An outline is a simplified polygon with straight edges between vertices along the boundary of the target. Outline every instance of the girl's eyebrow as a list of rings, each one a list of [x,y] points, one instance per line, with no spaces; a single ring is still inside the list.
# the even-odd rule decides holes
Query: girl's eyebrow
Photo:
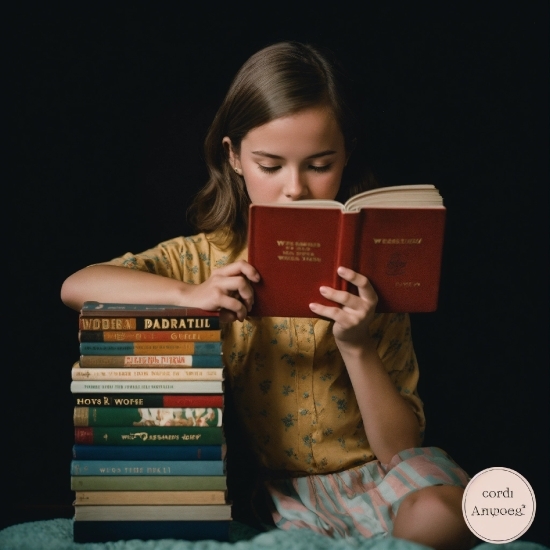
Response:
[[[312,159],[321,157],[331,155],[336,153],[336,151],[332,150],[326,150],[309,156],[307,159]],[[252,155],[253,154],[270,158],[277,159],[282,159],[283,157],[263,151],[252,151]]]

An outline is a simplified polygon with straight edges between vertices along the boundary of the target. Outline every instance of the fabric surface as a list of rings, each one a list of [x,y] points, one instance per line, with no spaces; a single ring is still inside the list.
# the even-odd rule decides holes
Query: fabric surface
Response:
[[[224,328],[223,354],[228,380],[239,419],[251,436],[250,443],[261,464],[269,470],[309,474],[327,473],[351,468],[374,459],[364,430],[360,413],[347,371],[332,335],[332,323],[319,318],[261,318],[249,317],[243,322],[236,322]],[[149,272],[194,284],[205,282],[213,270],[227,264],[228,253],[220,250],[204,233],[193,237],[179,237],[139,254],[128,253],[108,263]],[[423,405],[417,394],[418,368],[412,344],[409,317],[405,314],[377,314],[369,330],[378,343],[377,350],[393,382],[417,415],[421,435],[424,429]],[[247,259],[246,249],[238,258]]]
[[[268,489],[277,511],[273,517],[278,528],[285,530],[309,529],[336,538],[353,536],[360,537],[384,536],[393,530],[393,522],[401,502],[410,492],[427,486],[440,485],[466,486],[470,477],[441,449],[432,448],[413,448],[400,452],[386,465],[373,461],[353,469],[333,474],[319,475],[269,482]]]
[[[31,522],[11,526],[0,531],[0,549],[5,550],[257,550],[279,550],[283,548],[287,550],[422,550],[428,547],[393,538],[374,539],[354,538],[336,540],[320,535],[308,530],[289,532],[278,530],[260,534],[256,534],[243,525],[235,525],[233,532],[234,542],[198,541],[194,542],[170,540],[143,541],[139,540],[78,544],[72,541],[72,519],[55,519],[54,520]],[[535,543],[516,541],[508,544],[496,545],[484,543],[476,546],[474,550],[543,550],[548,547]]]

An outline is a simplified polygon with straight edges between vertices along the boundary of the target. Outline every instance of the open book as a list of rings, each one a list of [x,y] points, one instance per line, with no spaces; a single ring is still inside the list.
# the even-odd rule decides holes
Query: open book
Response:
[[[438,190],[432,185],[403,185],[374,189],[356,195],[343,204],[336,201],[308,200],[287,203],[251,204],[248,235],[249,262],[260,271],[261,282],[255,285],[255,303],[251,312],[252,316],[315,317],[308,305],[312,302],[336,305],[320,296],[319,287],[324,285],[356,293],[356,289],[337,275],[337,266],[345,266],[365,275],[371,282],[379,297],[377,312],[428,312],[437,309],[446,210]]]

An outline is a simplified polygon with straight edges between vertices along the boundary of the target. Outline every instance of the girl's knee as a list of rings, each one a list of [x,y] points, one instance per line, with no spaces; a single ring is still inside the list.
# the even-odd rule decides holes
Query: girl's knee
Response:
[[[462,487],[443,485],[421,488],[411,493],[404,499],[399,508],[397,516],[414,516],[410,518],[419,519],[422,517],[438,517],[452,515],[462,515],[462,498],[464,490]]]

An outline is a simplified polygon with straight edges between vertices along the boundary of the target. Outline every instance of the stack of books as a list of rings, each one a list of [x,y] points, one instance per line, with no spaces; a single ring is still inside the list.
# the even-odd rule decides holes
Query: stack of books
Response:
[[[229,540],[231,505],[227,498],[223,420],[223,370],[219,314],[194,308],[154,305],[85,302],[79,316],[80,360],[73,365],[71,391],[74,397],[75,440],[71,465],[71,488],[75,493],[74,542],[101,542],[135,539]]]

